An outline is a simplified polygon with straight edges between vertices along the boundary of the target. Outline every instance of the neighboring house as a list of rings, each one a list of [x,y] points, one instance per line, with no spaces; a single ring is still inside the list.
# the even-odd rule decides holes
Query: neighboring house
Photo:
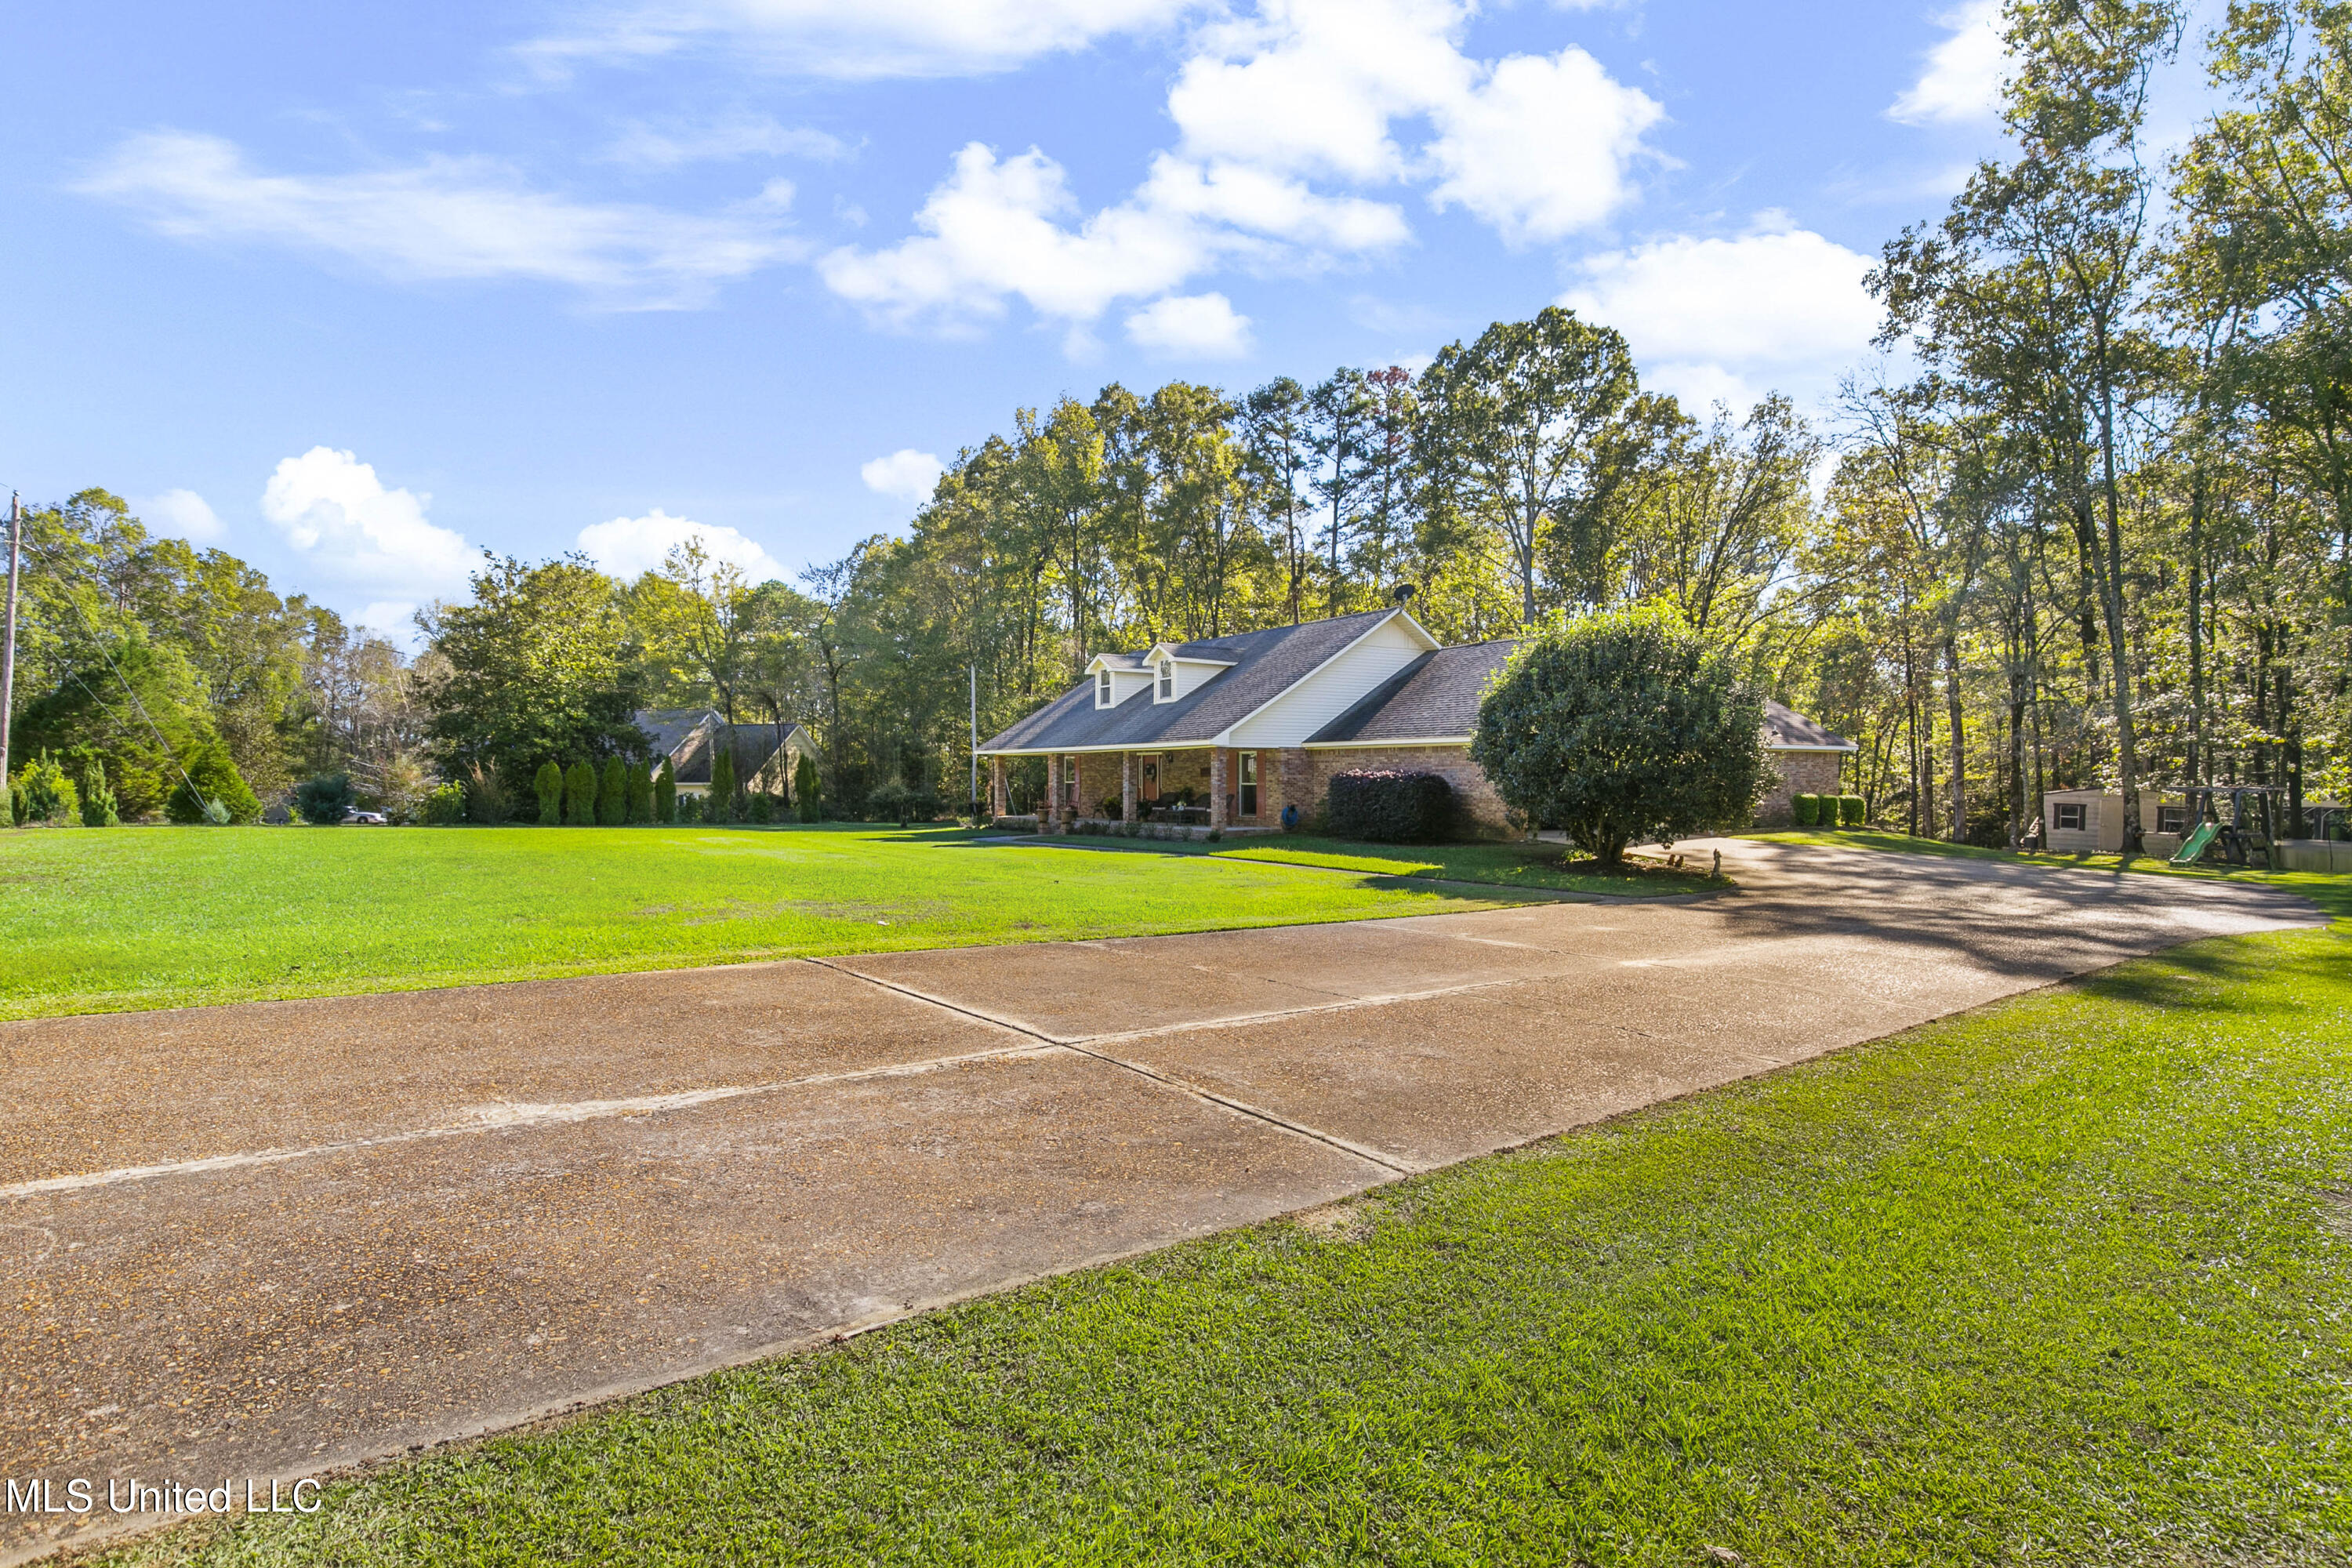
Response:
[[[787,796],[799,756],[818,754],[812,736],[797,722],[729,724],[715,709],[642,710],[634,716],[637,728],[645,734],[655,759],[668,758],[679,794],[698,796],[709,793],[712,766],[722,744],[731,747],[739,789]]]
[[[1765,750],[1776,767],[1777,782],[1758,805],[1758,826],[1775,827],[1790,826],[1794,820],[1793,797],[1796,794],[1841,795],[1843,756],[1858,752],[1859,746],[1776,700],[1765,701]]]
[[[1052,831],[1078,819],[1134,820],[1177,797],[1200,801],[1211,827],[1270,830],[1281,826],[1286,807],[1304,822],[1323,805],[1332,774],[1376,768],[1429,772],[1447,776],[1472,826],[1490,834],[1512,831],[1508,811],[1467,751],[1485,689],[1514,646],[1507,640],[1444,647],[1400,606],[1216,638],[1160,644],[1139,653],[1099,654],[1086,666],[1087,680],[980,746],[991,762],[991,811],[1008,816],[1006,758],[1044,757],[1048,790],[1040,816]],[[1832,790],[1838,755],[1854,747],[1774,703],[1766,740],[1786,774],[1776,798],[1785,815],[1793,775],[1826,754]]]

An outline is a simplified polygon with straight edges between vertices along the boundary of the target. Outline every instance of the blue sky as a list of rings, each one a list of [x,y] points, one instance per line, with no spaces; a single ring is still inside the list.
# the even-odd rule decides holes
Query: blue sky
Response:
[[[1445,342],[1561,299],[1627,332],[1648,380],[1697,403],[1783,388],[1813,404],[1866,352],[1874,318],[1859,278],[1885,237],[1939,211],[1970,161],[1994,149],[1999,53],[1990,5],[1465,5],[1456,0],[692,0],[521,6],[85,4],[15,10],[5,26],[12,104],[0,127],[9,241],[0,251],[0,485],[47,500],[97,484],[131,497],[152,526],[241,553],[278,583],[387,627],[433,596],[457,595],[478,548],[537,556],[583,547],[620,573],[648,565],[689,526],[759,571],[792,572],[907,519],[936,460],[1008,426],[1014,407],[1181,376],[1235,386],[1424,357]]]

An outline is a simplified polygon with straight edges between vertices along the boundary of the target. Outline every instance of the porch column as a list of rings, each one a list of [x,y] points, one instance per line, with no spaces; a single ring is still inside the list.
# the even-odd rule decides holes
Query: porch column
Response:
[[[1134,752],[1123,751],[1120,754],[1121,767],[1121,821],[1131,825],[1137,818],[1137,771]]]
[[[1062,832],[1065,812],[1065,795],[1062,784],[1063,758],[1062,753],[1055,752],[1047,757],[1046,799],[1042,826],[1045,832],[1053,834]]]
[[[999,755],[990,759],[990,809],[992,817],[1009,815],[1009,805],[1006,763],[1003,756]]]
[[[1215,831],[1227,826],[1229,819],[1226,802],[1230,781],[1229,751],[1223,747],[1212,747],[1210,758],[1211,828]]]

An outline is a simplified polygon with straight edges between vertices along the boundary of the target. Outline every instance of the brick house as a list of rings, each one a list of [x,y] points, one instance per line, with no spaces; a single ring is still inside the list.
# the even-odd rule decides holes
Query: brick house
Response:
[[[1007,758],[1043,757],[1047,770],[1040,827],[1056,833],[1080,820],[1135,822],[1177,801],[1200,802],[1199,824],[1233,832],[1274,831],[1313,819],[1335,773],[1383,767],[1438,773],[1450,779],[1470,831],[1496,836],[1517,831],[1507,808],[1467,751],[1486,688],[1514,646],[1507,640],[1443,647],[1402,605],[1201,641],[1160,643],[1139,653],[1099,653],[1085,667],[1086,680],[980,746],[991,764],[990,812],[1008,816]],[[1781,765],[1779,811],[1828,756],[1832,785],[1847,742],[1776,703],[1768,706],[1767,744]]]

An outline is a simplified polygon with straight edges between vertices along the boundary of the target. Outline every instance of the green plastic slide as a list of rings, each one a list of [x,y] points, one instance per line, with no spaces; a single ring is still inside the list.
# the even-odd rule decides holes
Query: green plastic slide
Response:
[[[2179,866],[2188,866],[2197,862],[2220,831],[2220,824],[2213,822],[2202,822],[2183,843],[2172,858],[2170,863]]]

